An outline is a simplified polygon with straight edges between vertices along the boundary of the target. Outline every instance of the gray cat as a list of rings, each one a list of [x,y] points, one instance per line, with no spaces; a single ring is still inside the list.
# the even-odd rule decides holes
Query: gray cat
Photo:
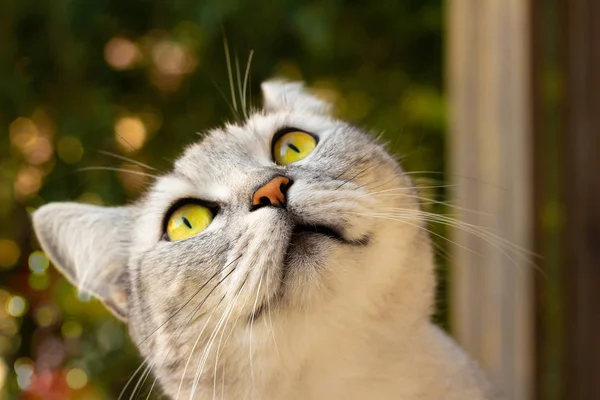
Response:
[[[263,82],[264,109],[251,115],[244,123],[210,131],[203,140],[187,148],[171,172],[157,179],[146,195],[134,204],[115,208],[68,203],[48,204],[34,213],[34,226],[42,247],[71,282],[99,299],[118,317],[127,323],[132,337],[146,361],[144,373],[152,370],[169,398],[204,399],[488,399],[494,397],[479,369],[447,335],[430,322],[434,299],[435,278],[432,250],[414,185],[391,155],[365,131],[330,116],[329,105],[310,95],[300,83]]]

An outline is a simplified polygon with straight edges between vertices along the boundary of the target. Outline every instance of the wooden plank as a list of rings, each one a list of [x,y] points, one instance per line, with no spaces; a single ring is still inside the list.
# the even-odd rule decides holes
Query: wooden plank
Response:
[[[450,168],[455,200],[458,206],[490,215],[462,212],[458,214],[462,221],[487,228],[496,235],[522,248],[531,248],[532,234],[531,198],[532,194],[531,155],[529,28],[528,2],[520,0],[450,0],[449,5],[448,79],[450,130]],[[453,233],[453,239],[463,247],[454,247],[451,274],[451,327],[458,341],[485,366],[495,384],[511,399],[529,399],[532,395],[533,369],[533,300],[532,281],[533,269],[527,258],[508,249],[497,240],[488,241],[458,228]]]
[[[558,46],[556,38],[559,34],[556,0],[531,0],[531,18],[532,68],[531,72],[533,121],[534,200],[533,200],[536,217],[535,228],[535,251],[543,257],[536,261],[541,273],[535,273],[536,311],[536,332],[535,336],[536,358],[535,399],[554,400],[564,399],[564,321],[562,265],[561,215],[562,193],[558,180],[561,161],[558,136],[560,125],[560,82],[557,63],[557,50]]]
[[[577,400],[600,398],[600,194],[600,4],[597,0],[559,0],[562,66],[565,92],[563,108],[562,146],[564,157],[564,169],[561,175],[565,199],[564,251],[565,313],[565,398]]]

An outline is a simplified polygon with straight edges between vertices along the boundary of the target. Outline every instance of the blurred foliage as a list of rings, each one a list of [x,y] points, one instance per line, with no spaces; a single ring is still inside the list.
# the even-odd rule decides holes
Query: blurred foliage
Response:
[[[244,70],[250,50],[255,50],[250,75],[251,99],[258,105],[260,81],[275,76],[304,80],[318,92],[336,101],[338,115],[382,135],[409,171],[423,171],[418,176],[430,183],[443,182],[445,109],[442,93],[442,33],[443,9],[440,0],[283,2],[225,0],[130,0],[126,1],[56,0],[3,0],[0,9],[0,312],[0,399],[115,399],[140,361],[121,324],[108,314],[97,301],[82,297],[51,267],[32,234],[29,213],[46,202],[71,200],[112,206],[136,198],[148,183],[148,176],[111,170],[118,167],[140,172],[140,167],[117,156],[128,157],[166,171],[185,145],[197,140],[196,134],[233,117],[224,95],[229,89],[223,40],[226,35],[233,56]],[[433,188],[425,195],[443,201],[443,188]],[[441,309],[445,305],[441,282]]]

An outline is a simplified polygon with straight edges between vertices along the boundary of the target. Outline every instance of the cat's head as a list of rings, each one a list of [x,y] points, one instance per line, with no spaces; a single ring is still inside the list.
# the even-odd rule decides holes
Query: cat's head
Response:
[[[388,152],[371,135],[330,115],[329,105],[308,93],[301,84],[272,81],[263,84],[264,108],[250,115],[242,124],[228,124],[205,134],[202,140],[188,147],[170,172],[159,177],[145,195],[133,204],[121,207],[104,207],[67,203],[48,204],[35,212],[33,220],[40,243],[57,267],[80,289],[91,292],[119,317],[127,322],[133,337],[145,356],[163,358],[154,364],[158,370],[165,362],[172,371],[179,371],[195,353],[190,371],[196,371],[198,360],[215,334],[235,337],[220,351],[234,355],[237,345],[249,339],[248,329],[254,329],[255,351],[261,351],[271,333],[292,342],[298,325],[314,322],[316,334],[326,334],[328,323],[352,326],[352,319],[427,318],[433,290],[433,275],[429,265],[430,251],[419,214],[419,202],[411,181]]]

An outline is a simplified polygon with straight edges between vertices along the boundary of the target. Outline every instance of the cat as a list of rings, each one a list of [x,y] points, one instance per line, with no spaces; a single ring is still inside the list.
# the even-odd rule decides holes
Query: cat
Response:
[[[169,173],[158,177],[146,194],[136,203],[116,208],[70,203],[46,204],[33,213],[33,224],[42,247],[61,272],[75,285],[99,298],[110,311],[127,323],[130,335],[146,361],[138,372],[138,378],[152,371],[168,398],[227,399],[491,399],[497,397],[481,370],[445,333],[431,322],[435,291],[434,257],[414,184],[394,158],[368,132],[333,117],[330,104],[312,95],[302,83],[273,80],[262,83],[263,109],[254,111],[245,121],[209,131],[201,141],[188,147]]]

